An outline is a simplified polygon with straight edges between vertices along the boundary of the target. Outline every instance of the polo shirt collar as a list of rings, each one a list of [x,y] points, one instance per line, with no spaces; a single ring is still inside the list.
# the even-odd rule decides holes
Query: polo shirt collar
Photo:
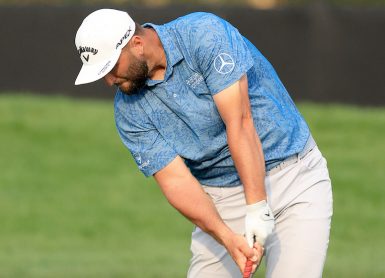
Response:
[[[154,80],[148,79],[146,83],[149,86],[153,86],[157,84],[161,83],[167,80],[170,76],[173,70],[173,66],[184,58],[175,41],[168,29],[163,25],[157,25],[150,23],[145,23],[142,27],[150,27],[155,30],[159,37],[165,52],[166,56],[167,63],[165,75],[163,80]]]

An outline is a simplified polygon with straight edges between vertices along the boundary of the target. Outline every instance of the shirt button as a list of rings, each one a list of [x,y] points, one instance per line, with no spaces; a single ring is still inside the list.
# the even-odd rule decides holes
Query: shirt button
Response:
[[[177,94],[174,93],[173,96],[175,99],[177,96]]]

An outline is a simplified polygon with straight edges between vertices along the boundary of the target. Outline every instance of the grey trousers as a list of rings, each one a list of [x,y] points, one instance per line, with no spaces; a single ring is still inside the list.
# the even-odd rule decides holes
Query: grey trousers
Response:
[[[332,190],[326,161],[316,146],[313,150],[300,159],[285,167],[266,176],[265,185],[269,204],[273,211],[276,221],[276,226],[273,234],[268,237],[265,246],[266,277],[273,278],[311,278],[322,277],[322,272],[327,252],[332,213]],[[242,277],[239,269],[224,247],[197,226],[192,234],[191,252],[192,256],[188,273],[188,278]],[[239,234],[244,234],[245,200],[243,186],[229,187],[213,187],[203,186],[204,190],[212,199],[220,215],[227,225],[235,232]],[[258,277],[258,270],[253,276]]]

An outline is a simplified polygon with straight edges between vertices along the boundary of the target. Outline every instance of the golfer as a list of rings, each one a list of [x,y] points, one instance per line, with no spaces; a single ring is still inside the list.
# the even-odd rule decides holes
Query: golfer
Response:
[[[117,88],[115,100],[115,116],[118,133],[145,176],[153,176],[171,205],[196,225],[192,235],[191,249],[192,255],[187,276],[192,278],[241,277],[255,271],[265,254],[267,277],[304,278],[321,277],[327,251],[332,212],[332,190],[326,162],[318,148],[305,121],[295,106],[272,66],[253,44],[240,34],[238,30],[226,21],[212,14],[199,12],[187,15],[163,25],[148,24],[138,25],[126,12],[101,8],[85,18],[76,34],[75,44],[83,64],[75,84],[84,84],[104,78],[106,83]]]

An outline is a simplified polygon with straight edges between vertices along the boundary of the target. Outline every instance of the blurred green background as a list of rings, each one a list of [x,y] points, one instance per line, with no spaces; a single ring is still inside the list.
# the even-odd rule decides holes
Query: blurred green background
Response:
[[[112,101],[77,100],[63,97],[37,96],[29,94],[0,94],[0,170],[0,277],[185,277],[189,259],[189,240],[193,226],[169,205],[152,179],[146,179],[138,170],[128,151],[122,145],[115,129]],[[384,154],[385,130],[385,108],[364,108],[329,104],[300,103],[299,108],[306,118],[321,149],[328,160],[334,191],[334,211],[329,252],[323,277],[385,277],[385,265],[381,262],[385,256],[384,224],[385,220]],[[255,277],[263,277],[263,266]]]
[[[379,6],[385,5],[385,0],[0,0],[0,4],[24,5],[45,4],[47,5],[58,4],[74,5],[79,4],[101,4],[106,5],[110,4],[117,5],[125,5],[127,4],[156,6],[174,4],[187,4],[194,5],[201,4],[208,5],[206,4],[223,5],[243,5],[263,8],[267,8],[285,6],[307,5],[317,3],[322,3],[335,5],[372,6],[372,5]]]
[[[78,99],[54,95],[38,95],[33,92],[0,91],[0,278],[39,277],[98,277],[164,277],[170,278],[185,277],[190,258],[189,245],[193,226],[169,205],[152,178],[146,179],[138,170],[131,156],[121,142],[116,131],[113,116],[113,105],[111,99]],[[334,201],[334,214],[328,255],[323,277],[337,277],[348,278],[385,277],[385,266],[382,261],[385,256],[385,106],[375,107],[329,103],[298,102],[298,106],[308,123],[321,150],[327,158],[333,185]],[[385,0],[186,0],[182,1],[170,0],[49,0],[0,0],[0,5],[88,5],[129,4],[151,6],[178,4],[248,5],[259,8],[276,8],[323,4],[384,9]],[[263,265],[254,277],[264,277]]]

